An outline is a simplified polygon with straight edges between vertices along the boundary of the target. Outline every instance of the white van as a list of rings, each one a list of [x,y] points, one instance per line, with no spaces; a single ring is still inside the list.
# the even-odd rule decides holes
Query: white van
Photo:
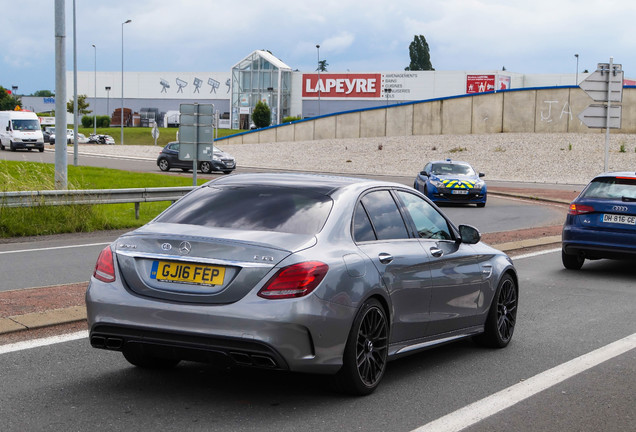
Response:
[[[0,111],[0,149],[4,151],[7,147],[12,151],[19,149],[25,149],[30,150],[35,148],[42,152],[44,151],[44,140],[38,117],[34,112],[20,111]]]

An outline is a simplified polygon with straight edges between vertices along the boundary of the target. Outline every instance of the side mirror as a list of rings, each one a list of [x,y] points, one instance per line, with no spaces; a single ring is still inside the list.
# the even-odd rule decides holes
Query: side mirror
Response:
[[[428,177],[429,175],[430,174],[426,171],[424,170],[419,173],[422,175]]]
[[[10,129],[8,125],[6,128],[6,131],[9,131]]]
[[[459,230],[462,243],[471,244],[475,244],[479,242],[481,238],[479,231],[475,228],[469,225],[460,225]]]
[[[481,172],[480,171],[479,176],[480,178],[485,176],[485,173]]]

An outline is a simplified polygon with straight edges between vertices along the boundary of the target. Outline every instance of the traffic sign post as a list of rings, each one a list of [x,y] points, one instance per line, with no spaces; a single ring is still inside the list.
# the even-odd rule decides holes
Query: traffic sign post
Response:
[[[197,186],[197,172],[198,160],[212,160],[213,154],[214,128],[214,104],[180,104],[180,115],[179,138],[180,145],[178,158],[185,161],[192,160],[193,164],[193,186]]]
[[[609,129],[620,129],[621,123],[622,106],[618,105],[591,104],[582,112],[578,116],[584,124],[591,128],[606,128],[609,123]],[[608,121],[608,109],[609,111],[609,120]]]
[[[580,84],[580,88],[584,90],[595,102],[603,102],[606,104],[590,104],[578,117],[584,124],[591,128],[606,128],[604,171],[608,172],[609,144],[609,135],[611,127],[617,129],[621,127],[621,122],[622,108],[620,104],[622,102],[623,84],[623,76],[622,65],[613,63],[613,57],[610,57],[610,63],[598,63],[596,71],[589,76]],[[620,105],[612,105],[613,101]]]

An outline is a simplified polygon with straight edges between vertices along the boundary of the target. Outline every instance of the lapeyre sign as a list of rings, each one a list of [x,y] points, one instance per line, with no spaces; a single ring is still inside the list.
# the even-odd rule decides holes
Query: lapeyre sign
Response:
[[[329,98],[377,98],[381,97],[381,74],[334,74],[325,73],[321,74],[303,74],[303,84],[302,97],[314,97]]]

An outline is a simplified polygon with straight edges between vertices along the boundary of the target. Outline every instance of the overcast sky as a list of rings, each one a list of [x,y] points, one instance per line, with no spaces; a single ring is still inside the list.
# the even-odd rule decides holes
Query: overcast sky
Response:
[[[408,46],[416,34],[424,35],[430,47],[432,66],[439,71],[491,71],[505,69],[520,73],[576,73],[575,53],[579,54],[579,71],[596,69],[597,62],[608,62],[610,56],[624,67],[626,77],[636,78],[636,0],[422,0],[401,2],[369,0],[242,0],[238,1],[194,0],[77,0],[77,70],[93,71],[96,51],[98,71],[121,71],[122,23],[128,19],[133,21],[124,26],[125,71],[227,72],[236,63],[256,49],[266,49],[293,68],[307,73],[315,71],[318,58],[316,44],[320,44],[320,59],[327,60],[329,72],[374,72],[399,71],[409,64]],[[0,84],[6,88],[17,85],[19,94],[29,94],[40,89],[55,90],[54,0],[0,0],[3,12],[0,16]],[[72,0],[66,0],[67,71],[73,69],[73,42]]]

